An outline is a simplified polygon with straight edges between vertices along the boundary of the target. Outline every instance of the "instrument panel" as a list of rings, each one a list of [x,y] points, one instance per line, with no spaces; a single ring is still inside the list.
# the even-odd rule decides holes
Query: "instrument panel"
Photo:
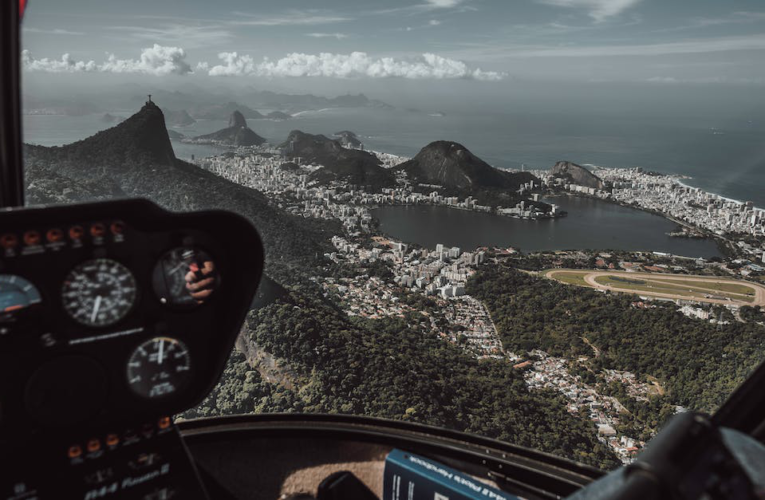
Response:
[[[263,269],[263,247],[257,232],[247,220],[233,213],[214,211],[185,214],[170,213],[145,200],[127,200],[83,205],[0,211],[0,442],[26,431],[37,433],[62,428],[85,429],[106,423],[116,428],[184,411],[203,399],[219,378],[256,291]]]

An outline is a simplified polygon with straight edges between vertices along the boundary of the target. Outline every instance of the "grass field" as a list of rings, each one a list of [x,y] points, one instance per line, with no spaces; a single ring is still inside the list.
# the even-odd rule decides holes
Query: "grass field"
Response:
[[[613,291],[665,298],[682,299],[713,303],[746,305],[755,303],[760,304],[765,303],[765,287],[759,284],[722,278],[682,275],[639,273],[631,273],[615,271],[553,269],[542,272],[545,277],[569,284]]]
[[[747,295],[754,297],[755,293],[754,289],[749,286],[732,283],[721,283],[699,282],[690,283],[686,281],[685,283],[694,287],[717,292],[729,292],[738,294]],[[655,279],[654,282],[672,283],[676,284],[679,280],[671,279]]]
[[[631,290],[638,292],[652,292],[669,293],[684,297],[693,297],[701,293],[690,291],[684,287],[651,280],[630,280],[618,277],[608,276],[594,278],[596,283],[617,288]]]
[[[555,275],[555,279],[556,279],[567,284],[571,284],[576,285],[585,286],[589,287],[590,285],[586,282],[584,278],[589,272],[566,271],[564,272],[557,272]]]

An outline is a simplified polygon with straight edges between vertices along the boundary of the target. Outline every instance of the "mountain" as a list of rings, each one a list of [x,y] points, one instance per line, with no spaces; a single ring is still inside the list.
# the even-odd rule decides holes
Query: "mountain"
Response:
[[[229,102],[225,104],[200,105],[192,107],[190,114],[197,119],[217,119],[221,120],[230,117],[232,113],[239,112],[245,119],[263,119],[264,117],[261,113],[246,106],[233,102]]]
[[[196,137],[195,141],[207,141],[238,146],[255,146],[263,144],[267,141],[257,134],[248,127],[246,120],[242,113],[236,110],[231,113],[229,120],[229,126],[216,132]]]
[[[340,143],[346,147],[356,148],[360,148],[362,146],[362,142],[360,141],[355,133],[350,131],[342,131],[334,133],[334,136],[339,138]]]
[[[602,189],[606,186],[601,179],[585,168],[572,162],[566,161],[558,161],[553,167],[551,171],[554,176],[564,178],[575,184],[597,189]]]
[[[25,177],[30,204],[52,204],[135,196],[148,198],[170,210],[226,209],[244,215],[254,223],[264,240],[268,272],[282,282],[295,283],[300,275],[314,274],[320,256],[331,248],[329,237],[341,231],[339,225],[330,221],[309,220],[287,214],[270,205],[269,200],[261,193],[224,179],[201,168],[175,158],[161,110],[154,103],[146,103],[139,112],[118,125],[79,142],[59,147],[25,146]]]
[[[180,126],[182,127],[191,125],[197,122],[196,120],[188,114],[186,110],[173,111],[165,109],[163,111],[167,125],[172,126]]]
[[[439,185],[448,188],[465,189],[469,190],[481,188],[517,190],[520,185],[535,180],[534,176],[527,172],[515,173],[507,172],[494,168],[473,154],[466,148],[460,144],[448,141],[436,141],[426,146],[411,160],[396,167],[396,170],[406,171],[412,181],[419,183]]]
[[[302,158],[303,162],[315,163],[325,167],[313,173],[312,177],[323,182],[334,180],[343,180],[358,186],[369,186],[376,189],[395,185],[395,178],[391,172],[382,167],[379,159],[368,152],[345,148],[339,141],[328,138],[323,135],[311,135],[295,129],[289,135],[286,141],[279,146],[289,158]]]
[[[295,112],[328,108],[348,108],[369,107],[385,109],[393,108],[389,104],[374,99],[370,99],[363,94],[338,96],[334,98],[330,98],[308,94],[284,94],[267,91],[252,90],[244,95],[245,101],[261,108],[280,109],[291,112]]]

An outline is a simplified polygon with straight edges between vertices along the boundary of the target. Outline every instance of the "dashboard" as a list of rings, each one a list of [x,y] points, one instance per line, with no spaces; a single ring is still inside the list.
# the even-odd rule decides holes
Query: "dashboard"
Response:
[[[263,247],[257,232],[245,218],[228,212],[213,211],[184,214],[170,213],[145,200],[125,200],[82,205],[0,211],[0,446],[17,451],[14,461],[49,459],[50,470],[102,464],[106,455],[118,456],[128,445],[148,446],[175,433],[170,416],[197,405],[218,381],[257,289],[263,269]],[[26,481],[12,485],[7,497],[0,487],[0,498],[38,498],[19,494],[30,491]],[[133,452],[117,468],[137,459]],[[175,454],[184,452],[177,440]]]

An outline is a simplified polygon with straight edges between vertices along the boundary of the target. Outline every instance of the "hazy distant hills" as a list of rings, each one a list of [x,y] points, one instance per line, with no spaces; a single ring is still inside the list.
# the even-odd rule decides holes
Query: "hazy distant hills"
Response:
[[[232,113],[239,112],[245,119],[261,119],[265,117],[259,112],[245,105],[232,101],[223,104],[201,105],[197,105],[190,108],[190,114],[197,119],[201,119],[224,120],[230,117]]]
[[[235,90],[220,88],[212,89],[188,83],[179,85],[177,89],[172,91],[130,83],[107,86],[92,92],[69,91],[67,96],[63,89],[55,98],[39,92],[33,95],[28,89],[23,96],[23,113],[28,114],[49,114],[79,116],[116,110],[135,109],[143,104],[151,93],[153,101],[162,103],[163,110],[186,110],[190,116],[196,119],[217,119],[224,120],[237,108],[248,119],[262,119],[287,120],[293,113],[330,108],[393,108],[384,102],[369,98],[363,94],[328,97],[305,94],[287,94],[260,90],[250,87]],[[174,122],[167,115],[168,123]]]
[[[166,124],[169,126],[178,126],[183,127],[193,125],[197,121],[185,110],[174,111],[167,109],[162,109],[165,116]]]
[[[245,94],[243,100],[255,106],[264,108],[281,109],[292,113],[307,110],[315,110],[327,108],[360,108],[364,107],[383,108],[393,108],[390,105],[378,100],[370,99],[365,94],[339,96],[334,98],[330,98],[308,94],[285,94],[268,91],[252,91]]]
[[[603,181],[597,176],[584,167],[569,161],[558,161],[553,167],[551,172],[554,176],[563,178],[574,184],[580,185],[597,189],[601,189],[605,186]]]
[[[325,167],[314,173],[313,177],[319,180],[325,181],[337,179],[346,181],[353,185],[377,188],[395,185],[395,177],[390,171],[382,167],[379,159],[371,153],[359,150],[345,148],[338,140],[334,140],[322,135],[316,135],[308,134],[298,130],[294,130],[289,135],[286,141],[279,146],[286,154],[290,158],[300,157],[304,163],[309,162],[320,164]]]
[[[171,210],[226,209],[244,215],[253,221],[264,239],[270,274],[285,272],[284,276],[291,276],[290,268],[307,269],[315,265],[315,259],[329,249],[329,237],[341,230],[335,223],[305,219],[289,215],[269,205],[268,199],[259,192],[226,180],[198,167],[175,158],[161,110],[155,104],[147,103],[140,111],[120,124],[84,140],[61,147],[25,146],[25,169],[28,197],[31,204],[67,203],[116,197],[146,197]]]
[[[200,136],[195,138],[196,141],[206,141],[217,142],[228,145],[239,146],[255,146],[263,144],[267,141],[261,137],[248,127],[246,120],[242,113],[236,110],[231,113],[229,120],[229,126],[213,133]]]

